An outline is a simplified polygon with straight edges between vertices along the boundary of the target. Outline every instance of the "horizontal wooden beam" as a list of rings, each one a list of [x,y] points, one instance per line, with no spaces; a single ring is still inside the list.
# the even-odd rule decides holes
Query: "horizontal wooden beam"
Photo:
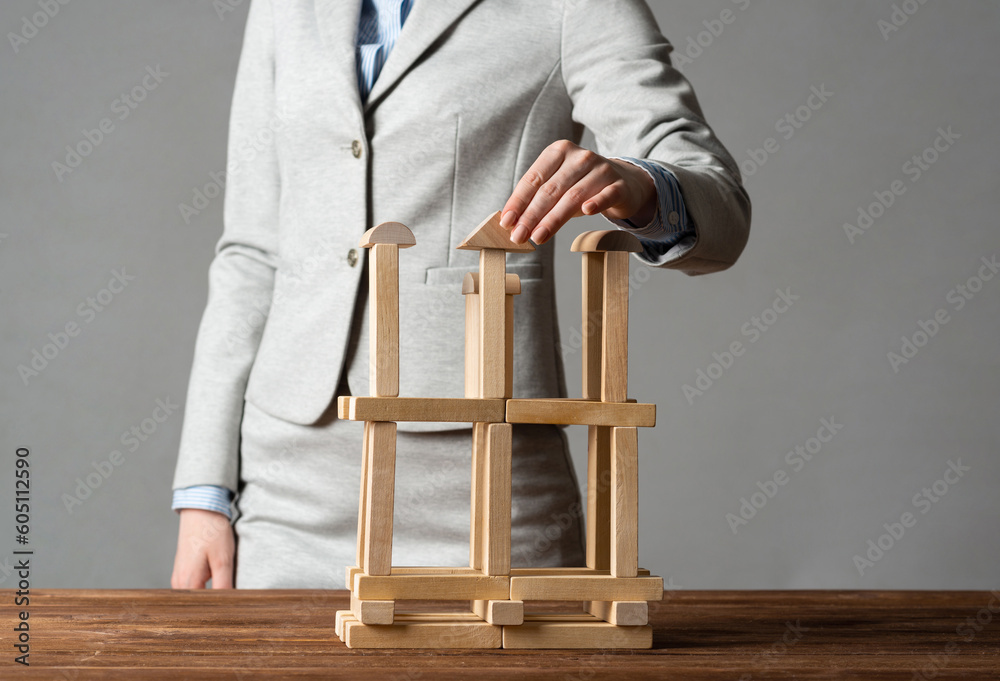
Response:
[[[612,601],[662,600],[663,590],[663,580],[659,577],[647,577],[619,578],[607,576],[585,576],[577,577],[555,576],[540,576],[538,577],[510,577],[510,599],[515,600]],[[386,579],[374,577],[370,579]]]
[[[652,427],[656,424],[656,405],[644,403],[614,403],[572,399],[530,399],[517,398],[507,400],[506,419],[508,423],[553,424],[605,426]]]
[[[376,576],[355,573],[352,592],[361,600],[388,600],[405,599],[430,600],[509,600],[510,578],[506,576],[486,576],[481,573],[477,574],[402,575]],[[576,600],[614,600],[614,598],[582,598]],[[635,598],[618,598],[618,600],[635,600]]]
[[[523,625],[503,628],[503,648],[510,649],[647,649],[652,647],[652,626],[616,626],[589,615],[526,615]]]
[[[585,610],[599,619],[618,626],[639,626],[648,624],[648,601],[591,601],[584,604]]]
[[[340,419],[359,421],[430,422],[505,422],[505,399],[455,398],[425,398],[342,396],[338,398],[338,415]]]
[[[470,613],[446,613],[446,618],[436,614],[398,614],[393,625],[368,626],[361,623],[348,611],[340,611],[347,613],[342,615],[338,612],[341,637],[349,648],[389,649],[396,648],[467,649],[496,649],[502,645],[502,627],[489,624]]]

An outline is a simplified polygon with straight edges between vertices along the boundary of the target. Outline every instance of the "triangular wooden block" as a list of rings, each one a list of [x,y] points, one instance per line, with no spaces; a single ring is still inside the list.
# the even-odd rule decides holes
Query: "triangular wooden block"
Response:
[[[534,246],[529,240],[522,244],[515,244],[510,239],[510,232],[499,225],[501,212],[497,211],[486,219],[474,230],[469,234],[457,248],[463,250],[497,249],[512,252],[531,252],[535,250]]]

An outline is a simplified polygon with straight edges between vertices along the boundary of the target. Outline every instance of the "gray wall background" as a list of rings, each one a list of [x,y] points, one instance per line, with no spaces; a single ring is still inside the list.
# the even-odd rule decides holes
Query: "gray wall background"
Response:
[[[895,9],[892,1],[709,0],[654,2],[655,11],[718,134],[743,165],[755,211],[750,245],[737,266],[702,279],[634,267],[631,394],[659,404],[659,426],[641,433],[641,562],[679,588],[906,588],[985,589],[1000,586],[1000,440],[998,436],[1000,277],[976,281],[984,258],[999,256],[997,113],[1000,102],[1000,7],[985,0],[895,4],[898,29],[882,34]],[[148,432],[132,452],[119,438],[153,416],[157,399],[182,405],[212,250],[221,230],[222,198],[213,198],[187,223],[178,210],[224,166],[228,109],[248,3],[228,0],[234,10],[220,15],[210,2],[69,3],[32,34],[23,23],[41,10],[36,0],[11,0],[0,5],[0,145],[0,448],[0,498],[6,546],[14,545],[13,481],[16,446],[31,449],[33,587],[168,587],[178,526],[169,493],[183,413],[144,422]],[[564,235],[559,254],[561,322],[571,392],[578,391],[579,264]],[[852,243],[843,226],[896,182],[907,190]],[[52,169],[106,117],[113,127],[71,173]],[[939,127],[961,135],[916,179],[903,165],[935,144]],[[18,374],[71,321],[79,329],[34,377]],[[119,99],[159,65],[164,76],[125,117]],[[118,448],[124,457],[88,496],[78,485]],[[887,353],[901,353],[904,335],[923,346],[895,373]],[[928,339],[915,332],[940,309],[949,319]],[[779,288],[798,297],[781,315],[768,312]],[[824,418],[842,426],[827,443],[812,442]],[[715,377],[702,395],[684,394],[701,370]],[[745,351],[724,368],[710,366],[737,340]],[[135,278],[108,300],[107,283],[120,271]],[[815,111],[803,109],[813,88],[834,93]],[[583,428],[571,432],[578,468],[585,460]],[[733,532],[743,499],[760,508]],[[0,561],[0,587],[11,586],[9,551]],[[748,325],[756,316],[771,324],[756,340]],[[785,456],[798,445],[817,451],[810,460]],[[969,469],[944,481],[951,461]],[[570,230],[594,229],[601,221],[579,220]],[[798,121],[795,128],[775,127],[788,114]],[[958,309],[959,284],[973,296]],[[11,31],[31,38],[14,48]],[[64,495],[87,496],[67,509]],[[871,566],[855,565],[871,549]],[[909,511],[910,527],[893,526]]]

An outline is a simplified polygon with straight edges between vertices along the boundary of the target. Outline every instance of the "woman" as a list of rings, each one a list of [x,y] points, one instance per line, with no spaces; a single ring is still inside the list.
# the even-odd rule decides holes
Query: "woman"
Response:
[[[335,419],[335,394],[367,394],[367,332],[363,255],[356,243],[366,228],[390,219],[410,226],[418,242],[400,258],[401,396],[461,396],[464,314],[459,282],[476,264],[475,253],[454,250],[463,237],[499,206],[513,242],[531,239],[541,248],[508,257],[508,269],[521,277],[522,293],[516,300],[515,396],[565,396],[554,299],[551,237],[575,215],[600,213],[641,237],[645,263],[697,275],[729,267],[744,248],[751,210],[735,162],[707,126],[687,81],[669,65],[669,46],[642,0],[294,0],[253,0],[232,103],[224,232],[210,270],[210,293],[195,352],[176,475],[174,507],[182,509],[172,585],[177,588],[212,586],[339,588],[344,565],[354,563],[361,425]],[[394,564],[466,564],[468,548],[469,430],[449,424],[399,424]],[[514,437],[512,560],[513,565],[570,565],[582,563],[579,495],[562,430],[554,426],[517,426]],[[600,154],[577,147],[584,125],[594,132]],[[236,493],[237,520],[229,527],[229,495]]]

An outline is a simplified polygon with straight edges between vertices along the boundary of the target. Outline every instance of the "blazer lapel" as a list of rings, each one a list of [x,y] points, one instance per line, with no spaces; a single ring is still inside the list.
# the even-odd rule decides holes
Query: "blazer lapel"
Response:
[[[352,122],[357,123],[363,118],[357,79],[356,54],[356,38],[362,0],[315,0],[315,14],[320,36],[331,62],[331,68],[328,75],[332,88],[340,94],[335,98],[342,107],[343,112]]]
[[[480,0],[415,0],[412,8],[394,47],[385,62],[366,101],[365,110],[369,108],[388,92],[391,88],[439,37],[472,6]],[[354,49],[354,41],[350,40],[351,48]],[[359,18],[355,12],[355,25]],[[353,1],[346,4],[360,4]]]

